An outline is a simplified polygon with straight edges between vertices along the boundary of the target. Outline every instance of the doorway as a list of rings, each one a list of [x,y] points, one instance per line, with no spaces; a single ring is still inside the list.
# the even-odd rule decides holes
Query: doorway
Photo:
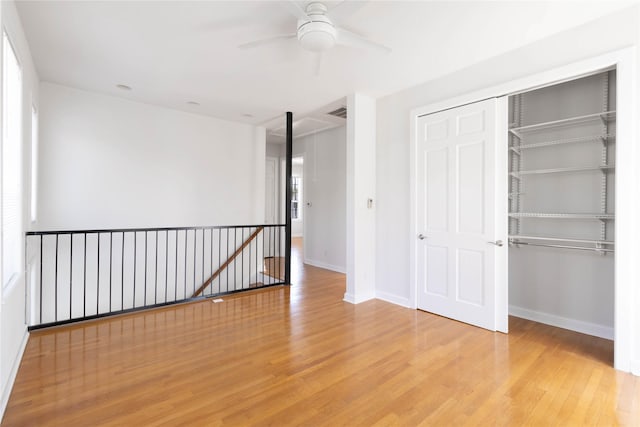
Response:
[[[304,155],[300,155],[292,158],[291,203],[292,233],[292,237],[295,238],[303,239],[305,226],[304,225],[305,218],[304,199],[305,194],[304,189]]]

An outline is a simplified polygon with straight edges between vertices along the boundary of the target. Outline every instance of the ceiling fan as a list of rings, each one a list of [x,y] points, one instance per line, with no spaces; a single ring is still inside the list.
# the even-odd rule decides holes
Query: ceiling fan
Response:
[[[314,1],[309,3],[304,10],[295,1],[287,1],[281,3],[291,15],[297,18],[297,31],[293,33],[276,35],[239,45],[238,47],[244,49],[252,48],[280,40],[296,38],[303,49],[319,54],[316,72],[319,68],[320,55],[336,45],[341,45],[374,50],[385,53],[390,53],[391,49],[348,30],[334,24],[334,18],[331,13],[345,3],[354,4],[359,7],[366,2],[345,1],[330,11],[324,3]]]

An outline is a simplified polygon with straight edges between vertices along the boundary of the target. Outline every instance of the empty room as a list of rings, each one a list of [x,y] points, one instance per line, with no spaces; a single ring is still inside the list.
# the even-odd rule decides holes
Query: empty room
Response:
[[[302,425],[306,426],[529,425],[640,425],[640,209],[640,71],[640,4],[636,1],[269,1],[124,1],[1,0],[0,4],[1,52],[1,125],[0,376],[2,425]]]

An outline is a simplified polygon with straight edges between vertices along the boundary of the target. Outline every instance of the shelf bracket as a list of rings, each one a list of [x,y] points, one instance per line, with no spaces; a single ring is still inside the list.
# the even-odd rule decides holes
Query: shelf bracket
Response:
[[[602,109],[603,113],[601,114],[603,137],[609,135],[609,123],[606,113],[609,109],[609,72],[603,73],[602,91]],[[600,187],[600,207],[602,213],[606,213],[608,205],[608,177],[605,169],[602,169],[602,173]],[[609,164],[607,139],[603,138],[603,143],[601,151],[601,164],[605,165]],[[601,240],[606,240],[607,230],[607,225],[605,222],[601,222],[600,227],[600,236]]]
[[[595,248],[598,254],[602,256],[606,256],[607,252],[607,251],[603,250],[605,249],[601,243],[597,242],[595,245]]]
[[[524,139],[523,138],[521,134],[516,131],[512,129],[509,130],[509,131],[512,135],[516,137],[520,140]]]

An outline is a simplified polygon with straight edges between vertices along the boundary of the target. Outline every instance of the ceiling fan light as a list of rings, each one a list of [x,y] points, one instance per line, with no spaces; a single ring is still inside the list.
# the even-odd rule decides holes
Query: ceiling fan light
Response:
[[[336,43],[336,31],[334,27],[330,22],[320,21],[308,21],[299,26],[297,36],[302,47],[307,50],[317,52],[321,52],[332,48]]]
[[[329,49],[335,45],[335,38],[330,34],[323,32],[311,32],[304,35],[300,40],[300,42],[303,48],[310,51],[319,52],[324,51]]]

